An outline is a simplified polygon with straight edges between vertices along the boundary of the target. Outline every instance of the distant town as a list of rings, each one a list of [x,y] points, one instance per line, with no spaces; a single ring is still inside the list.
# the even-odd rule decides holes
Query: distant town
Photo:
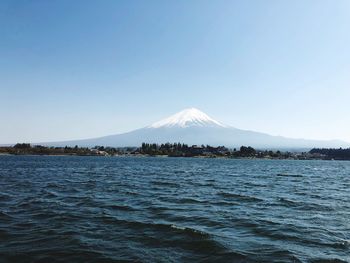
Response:
[[[223,146],[215,147],[207,145],[194,145],[190,146],[186,144],[176,143],[154,144],[146,143],[142,143],[141,147],[113,147],[97,146],[89,148],[87,147],[68,147],[51,147],[39,145],[32,145],[28,143],[18,143],[13,146],[4,147],[0,147],[0,154],[19,155],[66,155],[89,156],[154,156],[177,157],[229,158],[283,159],[304,160],[310,160],[314,159],[323,160],[350,160],[350,148],[344,149],[341,148],[337,149],[315,148],[308,151],[300,152],[292,151],[270,150],[261,150],[248,146],[243,146],[231,149]]]

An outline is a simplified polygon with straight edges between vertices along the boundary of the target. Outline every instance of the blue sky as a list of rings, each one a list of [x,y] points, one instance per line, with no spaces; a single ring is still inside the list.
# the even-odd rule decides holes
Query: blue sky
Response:
[[[1,0],[0,5],[0,143],[51,141],[94,137],[123,132],[142,127],[188,107],[196,107],[217,120],[236,127],[298,138],[330,139],[335,138],[350,141],[350,14],[350,0],[266,1],[207,1],[203,0],[163,1],[83,1],[47,0],[23,1]]]

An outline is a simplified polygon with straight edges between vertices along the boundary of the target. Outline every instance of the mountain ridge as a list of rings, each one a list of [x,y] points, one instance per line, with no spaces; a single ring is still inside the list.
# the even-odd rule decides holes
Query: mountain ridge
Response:
[[[195,108],[188,108],[168,117],[143,128],[120,134],[104,136],[97,138],[46,143],[42,143],[43,145],[56,146],[94,146],[99,145],[117,147],[135,147],[140,146],[142,142],[151,143],[157,143],[176,142],[185,143],[191,145],[207,145],[218,146],[223,145],[227,147],[236,148],[244,145],[264,149],[309,149],[317,147],[320,148],[329,148],[350,147],[350,143],[338,140],[319,140],[297,139],[289,138],[281,136],[275,136],[260,132],[240,129],[223,124],[210,117],[206,114]]]

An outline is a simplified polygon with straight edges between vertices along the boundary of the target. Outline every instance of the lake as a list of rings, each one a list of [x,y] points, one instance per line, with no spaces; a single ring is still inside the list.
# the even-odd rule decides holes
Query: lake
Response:
[[[0,156],[0,262],[350,262],[350,161],[247,160],[229,159],[118,157],[36,156]]]

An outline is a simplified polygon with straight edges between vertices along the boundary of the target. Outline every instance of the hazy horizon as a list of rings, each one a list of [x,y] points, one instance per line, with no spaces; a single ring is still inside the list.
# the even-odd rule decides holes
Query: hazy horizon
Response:
[[[348,99],[350,95],[350,68],[349,1],[303,1],[297,2],[259,1],[180,1],[172,2],[154,1],[140,2],[118,1],[91,2],[81,1],[13,1],[5,0],[0,2],[0,33],[2,37],[0,45],[0,67],[1,89],[0,119],[3,124],[0,134],[0,143],[59,141],[90,138],[121,133],[144,127],[189,107],[198,108],[214,119],[233,127],[287,137],[324,140],[335,139],[350,142],[350,125],[345,116],[349,115]]]

